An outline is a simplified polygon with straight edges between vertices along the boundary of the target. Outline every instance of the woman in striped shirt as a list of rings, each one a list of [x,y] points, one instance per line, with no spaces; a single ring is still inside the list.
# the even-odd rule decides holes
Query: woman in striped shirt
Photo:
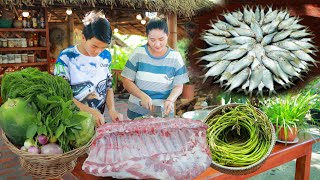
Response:
[[[149,21],[146,27],[147,40],[147,44],[139,47],[134,50],[130,56],[123,71],[122,70],[123,84],[124,88],[130,93],[127,116],[131,119],[156,113],[165,116],[173,117],[174,107],[174,102],[182,94],[183,84],[189,81],[185,65],[180,53],[172,49],[167,45],[168,39],[168,26],[164,19],[154,18]],[[161,112],[153,112],[160,110],[154,106],[161,107]]]

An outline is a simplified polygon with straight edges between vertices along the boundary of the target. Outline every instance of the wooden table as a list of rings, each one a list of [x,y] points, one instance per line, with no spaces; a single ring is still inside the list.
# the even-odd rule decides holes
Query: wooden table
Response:
[[[320,136],[311,135],[307,133],[302,133],[304,134],[299,134],[299,142],[295,144],[287,144],[287,145],[280,143],[276,143],[276,144],[271,154],[263,164],[258,170],[252,173],[245,175],[239,175],[235,176],[235,175],[224,174],[210,167],[204,172],[195,179],[197,180],[209,179],[230,180],[239,180],[248,178],[254,176],[271,169],[296,159],[296,163],[295,180],[309,180],[310,174],[310,165],[311,161],[312,145],[317,142],[320,142]]]
[[[296,159],[296,165],[295,180],[309,180],[310,174],[310,165],[311,161],[312,145],[317,142],[320,142],[320,136],[311,135],[307,133],[302,133],[304,134],[299,134],[299,142],[295,144],[287,144],[287,145],[280,143],[276,143],[276,144],[271,154],[263,164],[258,170],[252,173],[245,175],[231,175],[222,173],[210,167],[204,172],[197,177],[196,180],[218,179],[221,180],[239,180],[248,178],[256,175]],[[82,171],[81,167],[85,157],[78,158],[78,162],[75,168],[71,174],[79,179],[87,180],[108,179],[113,179],[111,178],[106,178],[98,177],[91,175],[87,174]]]

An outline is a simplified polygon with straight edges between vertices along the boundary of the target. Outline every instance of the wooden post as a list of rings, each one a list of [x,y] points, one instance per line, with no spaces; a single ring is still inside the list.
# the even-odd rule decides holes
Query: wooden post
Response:
[[[74,41],[74,33],[73,35],[74,29],[74,14],[72,14],[68,16],[68,35],[69,39],[68,40],[68,46],[69,46],[73,45]]]
[[[48,10],[46,6],[44,9],[44,15],[43,13],[45,22],[46,38],[46,52],[47,64],[48,62],[47,66],[47,70],[50,75],[51,71],[51,64],[50,49],[50,45],[49,41],[50,41],[49,31],[49,27]]]
[[[175,14],[169,14],[167,19],[168,23],[169,33],[168,45],[173,49],[177,50],[177,15]]]

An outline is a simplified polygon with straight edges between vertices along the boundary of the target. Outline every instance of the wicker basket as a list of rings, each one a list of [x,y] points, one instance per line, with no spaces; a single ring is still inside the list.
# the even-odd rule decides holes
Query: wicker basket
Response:
[[[34,177],[42,179],[46,179],[59,178],[68,172],[71,172],[74,168],[76,164],[77,158],[87,152],[94,138],[94,135],[91,139],[86,145],[62,154],[52,155],[37,154],[33,154],[23,151],[19,149],[10,142],[7,138],[4,132],[2,130],[2,137],[4,140],[4,142],[9,148],[12,152],[19,156],[20,161],[21,165],[25,170],[28,173]]]
[[[271,143],[269,148],[265,156],[255,163],[248,166],[242,167],[230,167],[221,165],[213,161],[212,162],[211,167],[223,173],[235,175],[242,175],[251,173],[257,170],[264,163],[267,158],[271,153],[274,147],[276,138],[275,131],[274,127],[270,121],[269,121],[265,123],[269,128],[271,135]],[[234,104],[229,104],[223,105],[213,109],[204,119],[204,123],[205,122],[212,117],[220,113],[223,109],[236,107],[237,106],[242,104],[232,103]],[[256,111],[262,116],[268,117],[262,112],[262,111],[256,108]]]

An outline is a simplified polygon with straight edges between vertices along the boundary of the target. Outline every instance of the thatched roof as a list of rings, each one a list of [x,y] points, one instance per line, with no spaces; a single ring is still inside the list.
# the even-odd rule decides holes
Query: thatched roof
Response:
[[[36,9],[41,6],[47,7],[48,13],[48,23],[67,23],[70,17],[66,13],[67,8],[72,8],[73,14],[74,24],[82,24],[82,20],[86,13],[94,9],[97,10],[102,10],[111,23],[112,29],[117,28],[119,29],[119,33],[124,34],[128,34],[145,35],[145,25],[140,23],[140,20],[136,20],[136,15],[141,14],[145,20],[149,20],[144,14],[147,12],[158,12],[158,15],[166,15],[174,13],[178,16],[177,28],[178,35],[178,39],[184,37],[186,34],[185,27],[185,23],[190,20],[190,18],[202,10],[212,8],[224,0],[0,0],[0,15],[2,7],[10,10],[15,8],[20,10],[23,8],[23,4],[27,5],[29,9]]]
[[[175,13],[179,16],[189,17],[193,15],[198,11],[204,8],[212,7],[213,5],[218,3],[223,0],[0,0],[0,4],[18,4],[22,2],[26,4],[33,5],[36,3],[43,5],[41,6],[64,5],[89,6],[93,7],[98,6],[108,6],[112,9],[113,8],[121,7],[123,8],[142,9],[164,13],[164,14]]]

